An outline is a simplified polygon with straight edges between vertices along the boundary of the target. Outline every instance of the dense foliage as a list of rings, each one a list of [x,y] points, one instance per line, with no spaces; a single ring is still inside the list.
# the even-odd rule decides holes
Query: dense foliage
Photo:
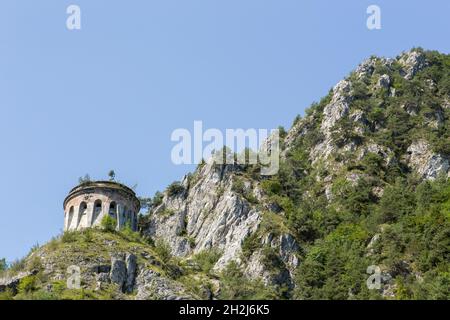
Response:
[[[377,265],[394,279],[391,296],[400,299],[450,299],[450,183],[445,175],[433,181],[423,181],[406,167],[402,161],[393,161],[387,165],[385,159],[378,154],[368,152],[361,160],[356,160],[353,154],[337,154],[326,164],[312,165],[308,157],[311,148],[323,139],[319,126],[323,109],[330,99],[330,95],[307,111],[308,117],[303,120],[310,131],[298,138],[282,163],[279,175],[262,182],[263,190],[285,211],[284,224],[302,244],[302,262],[297,272],[294,297],[301,299],[318,299],[381,298],[381,291],[369,291],[364,283],[369,276],[366,272],[368,266]],[[400,74],[397,59],[390,69],[377,63],[372,77],[360,78],[353,74],[349,77],[353,88],[350,112],[359,110],[368,115],[366,132],[362,135],[355,134],[355,123],[344,116],[335,127],[335,143],[339,147],[351,142],[362,145],[369,139],[392,150],[396,159],[402,159],[411,143],[421,138],[430,142],[434,152],[449,156],[450,134],[448,126],[449,112],[441,107],[450,94],[450,56],[431,52],[424,52],[429,65],[408,82]],[[396,90],[394,96],[385,90],[374,90],[374,77],[388,73]],[[332,183],[332,198],[327,200],[323,178],[330,174],[330,168],[335,164],[338,169],[334,169]],[[357,174],[357,182],[351,182],[347,178],[351,174]],[[414,106],[414,113],[408,113],[406,106]],[[373,191],[378,188],[383,189],[382,196]],[[431,122],[437,119],[443,122],[436,126]]]

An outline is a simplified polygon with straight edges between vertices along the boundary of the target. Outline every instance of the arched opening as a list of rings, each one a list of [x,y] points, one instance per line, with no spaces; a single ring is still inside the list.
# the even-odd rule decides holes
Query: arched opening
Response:
[[[125,227],[127,225],[128,219],[127,221],[128,212],[128,208],[126,207],[124,207],[121,215],[120,224],[121,227]]]
[[[98,224],[99,221],[98,221],[102,211],[102,201],[100,200],[96,200],[94,203],[94,208],[92,220],[92,225],[97,224]]]
[[[110,203],[109,210],[108,212],[111,217],[115,219],[117,219],[117,206],[116,201],[115,203],[114,201]]]
[[[69,230],[71,226],[73,220],[74,214],[74,208],[72,205],[69,210],[68,215],[67,225],[66,229]]]
[[[131,228],[134,232],[137,228],[137,217],[136,212],[131,212]]]
[[[79,207],[77,229],[80,227],[86,227],[87,211],[87,204],[86,202],[82,202]]]
[[[133,214],[132,210],[128,210],[127,220],[127,224],[132,230],[133,228]]]

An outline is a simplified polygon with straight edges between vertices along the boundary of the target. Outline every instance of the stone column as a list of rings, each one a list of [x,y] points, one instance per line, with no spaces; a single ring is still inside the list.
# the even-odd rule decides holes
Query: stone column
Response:
[[[94,205],[94,201],[93,203],[91,199],[89,202],[87,202],[86,218],[85,225],[81,227],[84,228],[88,228],[92,226],[92,221],[94,213],[94,209],[95,209]]]
[[[69,230],[76,230],[78,226],[78,224],[80,217],[80,203],[78,203],[77,206],[74,207],[74,213],[71,224],[69,227]]]
[[[119,230],[120,230],[122,222],[122,215],[124,208],[122,204],[116,203],[116,213],[117,225],[116,229]]]
[[[68,222],[69,212],[71,210],[66,208],[66,211],[64,213],[64,226],[63,231],[66,231],[67,230],[67,226]],[[68,209],[69,211],[67,211]]]

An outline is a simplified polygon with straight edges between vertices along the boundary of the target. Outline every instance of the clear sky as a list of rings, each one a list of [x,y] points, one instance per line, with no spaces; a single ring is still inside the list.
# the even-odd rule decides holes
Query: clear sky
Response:
[[[314,101],[318,101],[334,84],[345,76],[361,61],[373,54],[394,57],[402,51],[418,46],[450,53],[450,0],[413,1],[409,0],[327,0],[85,0],[1,0],[0,5],[0,256],[10,261],[25,255],[34,243],[42,244],[61,231],[63,224],[63,200],[68,191],[77,184],[78,178],[88,172],[95,179],[107,178],[107,172],[114,168],[118,179],[130,185],[137,184],[137,195],[149,196],[181,177],[193,167],[173,165],[170,158],[172,131],[177,128],[192,129],[194,120],[201,120],[207,128],[275,128],[279,125],[290,126],[293,119]],[[366,9],[372,3],[381,7],[382,29],[369,31],[366,26]],[[69,31],[66,27],[66,9],[71,3],[81,7],[81,30]]]

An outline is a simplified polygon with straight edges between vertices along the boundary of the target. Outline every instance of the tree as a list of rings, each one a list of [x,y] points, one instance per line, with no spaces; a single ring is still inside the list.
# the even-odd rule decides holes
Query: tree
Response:
[[[88,175],[90,174],[85,174],[85,176],[83,177],[79,177],[79,183],[80,185],[83,184],[89,183],[91,180],[90,176]]]
[[[109,181],[115,181],[115,177],[116,175],[114,170],[110,170],[108,174],[109,178]]]
[[[8,267],[6,262],[5,258],[1,258],[3,259],[0,259],[0,271],[5,271],[7,268]]]
[[[184,187],[183,186],[180,182],[176,181],[177,182],[173,182],[167,189],[167,192],[170,197],[176,196],[184,191]]]
[[[144,197],[140,197],[138,198],[140,202],[141,210],[147,209],[147,212],[152,206],[152,200],[153,199]]]

